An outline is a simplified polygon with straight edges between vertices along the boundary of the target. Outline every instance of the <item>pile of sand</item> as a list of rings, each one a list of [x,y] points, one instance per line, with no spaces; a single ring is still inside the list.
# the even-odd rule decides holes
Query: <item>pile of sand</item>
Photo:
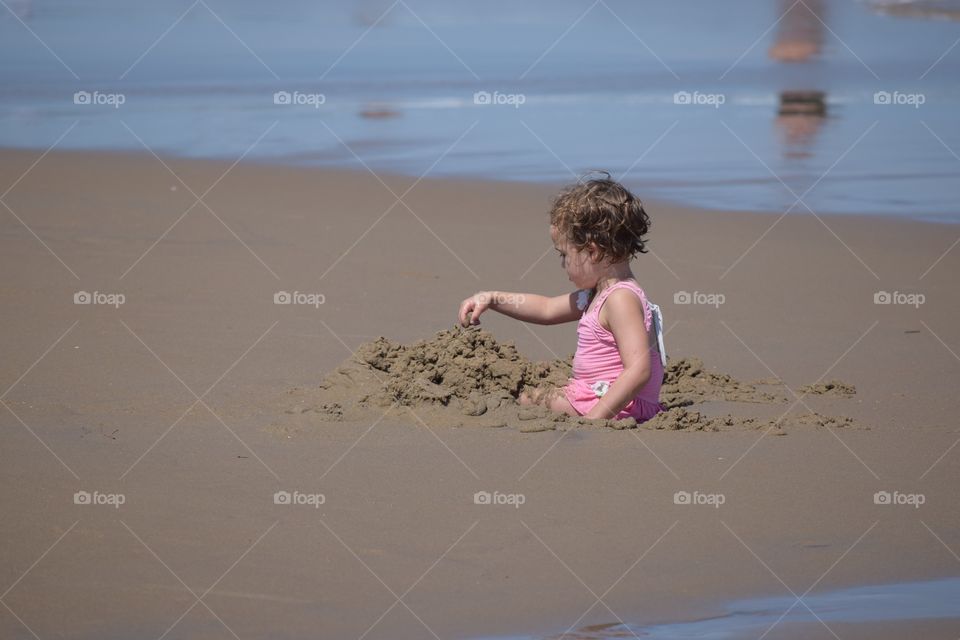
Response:
[[[511,342],[500,343],[486,330],[456,327],[407,346],[382,337],[360,346],[353,356],[344,361],[314,389],[299,388],[288,391],[285,414],[324,421],[371,421],[390,414],[414,423],[452,427],[471,426],[512,427],[524,432],[565,429],[583,426],[625,429],[638,427],[636,420],[588,420],[553,414],[542,407],[521,407],[517,400],[523,390],[563,387],[572,372],[570,361],[534,362],[524,357]],[[668,363],[660,396],[666,410],[641,426],[654,429],[697,430],[759,429],[773,425],[782,430],[783,425],[852,426],[852,420],[807,413],[775,421],[739,416],[711,416],[690,407],[712,401],[771,404],[786,403],[786,397],[762,391],[757,386],[783,385],[778,379],[746,383],[726,374],[707,371],[701,359],[683,358]],[[838,381],[810,386],[808,392],[846,396],[856,392],[852,386]]]
[[[461,408],[469,415],[481,415],[484,411],[474,401],[482,399],[491,408],[501,400],[515,400],[523,389],[549,385],[563,385],[570,373],[570,365],[559,360],[552,363],[533,362],[523,357],[512,343],[499,343],[488,331],[457,328],[440,332],[430,340],[420,341],[410,346],[394,343],[382,337],[357,349],[354,360],[364,363],[373,369],[372,373],[381,380],[381,388],[374,391],[375,401],[381,405],[395,403],[410,406],[426,403],[452,404]],[[353,368],[348,360],[347,371]]]

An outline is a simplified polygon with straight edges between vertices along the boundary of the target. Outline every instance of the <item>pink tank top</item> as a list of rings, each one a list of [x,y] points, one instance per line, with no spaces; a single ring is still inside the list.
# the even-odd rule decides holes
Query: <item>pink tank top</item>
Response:
[[[626,288],[634,292],[640,299],[643,307],[645,327],[648,333],[653,331],[653,319],[645,293],[634,281],[624,280],[607,287],[598,295],[593,304],[581,317],[578,324],[578,344],[573,363],[573,377],[592,385],[598,381],[605,381],[611,384],[623,372],[623,364],[613,334],[602,326],[599,320],[599,313],[606,299],[612,291],[622,288]],[[655,349],[650,349],[650,378],[638,393],[637,398],[655,405],[659,405],[659,394],[663,377],[663,367],[659,352]]]

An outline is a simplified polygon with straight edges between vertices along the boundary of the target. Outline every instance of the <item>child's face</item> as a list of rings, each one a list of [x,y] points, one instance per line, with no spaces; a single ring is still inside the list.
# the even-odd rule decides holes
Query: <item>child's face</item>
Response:
[[[578,250],[568,242],[555,225],[550,225],[550,235],[555,247],[561,257],[561,264],[570,279],[578,289],[591,289],[595,287],[602,274],[599,264],[593,260],[588,250]]]

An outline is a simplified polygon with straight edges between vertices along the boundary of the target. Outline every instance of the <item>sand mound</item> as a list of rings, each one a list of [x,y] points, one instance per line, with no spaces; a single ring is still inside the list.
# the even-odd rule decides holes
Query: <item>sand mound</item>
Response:
[[[754,385],[738,381],[728,374],[714,373],[706,371],[703,362],[698,358],[683,358],[670,363],[666,369],[660,395],[661,401],[667,408],[680,407],[710,400],[723,400],[739,402],[768,403],[782,402],[785,398],[760,391]],[[776,384],[771,381],[762,381],[761,384]]]
[[[378,400],[412,406],[426,402],[446,404],[471,398],[516,399],[522,389],[548,385],[562,385],[569,375],[569,365],[561,361],[550,363],[532,362],[521,356],[513,344],[497,342],[489,331],[456,329],[440,332],[430,340],[420,341],[410,346],[394,343],[382,337],[373,342],[362,345],[356,352],[355,359],[368,365],[381,374],[382,387]],[[479,408],[470,405],[471,415],[480,415]]]
[[[524,357],[511,342],[498,342],[492,334],[482,329],[456,327],[410,345],[399,344],[382,337],[360,346],[353,356],[344,361],[315,388],[290,389],[284,402],[286,415],[296,416],[298,422],[310,418],[322,421],[371,421],[391,414],[408,422],[450,427],[474,426],[508,427],[527,432],[584,427],[637,428],[636,420],[589,420],[553,414],[541,407],[521,407],[516,400],[524,390],[561,388],[572,374],[571,361],[535,362]],[[783,385],[780,381],[762,381],[752,384],[740,381],[727,374],[707,371],[701,359],[685,358],[668,363],[660,398],[666,410],[641,426],[654,429],[711,431],[766,428],[775,422],[752,417],[726,416],[712,417],[688,407],[710,401],[773,404],[785,403],[786,398],[759,390],[756,385]],[[848,418],[829,418],[815,413],[781,419],[775,426],[846,426],[852,423]],[[819,394],[835,394],[854,387],[834,380]]]
[[[801,386],[800,390],[801,394],[812,395],[827,395],[841,397],[851,397],[856,394],[856,388],[852,385],[839,380],[832,380],[827,382]]]

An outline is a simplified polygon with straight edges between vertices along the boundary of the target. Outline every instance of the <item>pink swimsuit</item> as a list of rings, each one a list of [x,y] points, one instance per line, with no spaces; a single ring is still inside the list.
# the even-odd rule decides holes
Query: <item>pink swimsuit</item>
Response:
[[[564,388],[566,398],[580,415],[586,415],[623,371],[623,364],[614,337],[599,321],[599,313],[606,299],[612,291],[622,288],[630,289],[640,298],[643,308],[645,325],[648,332],[654,329],[650,306],[642,289],[633,281],[625,280],[613,284],[601,292],[590,309],[584,312],[578,324],[578,344],[573,363],[573,376]],[[658,351],[650,349],[650,378],[635,397],[616,415],[616,419],[633,417],[639,422],[649,420],[661,410],[659,395],[663,377],[663,365]]]

